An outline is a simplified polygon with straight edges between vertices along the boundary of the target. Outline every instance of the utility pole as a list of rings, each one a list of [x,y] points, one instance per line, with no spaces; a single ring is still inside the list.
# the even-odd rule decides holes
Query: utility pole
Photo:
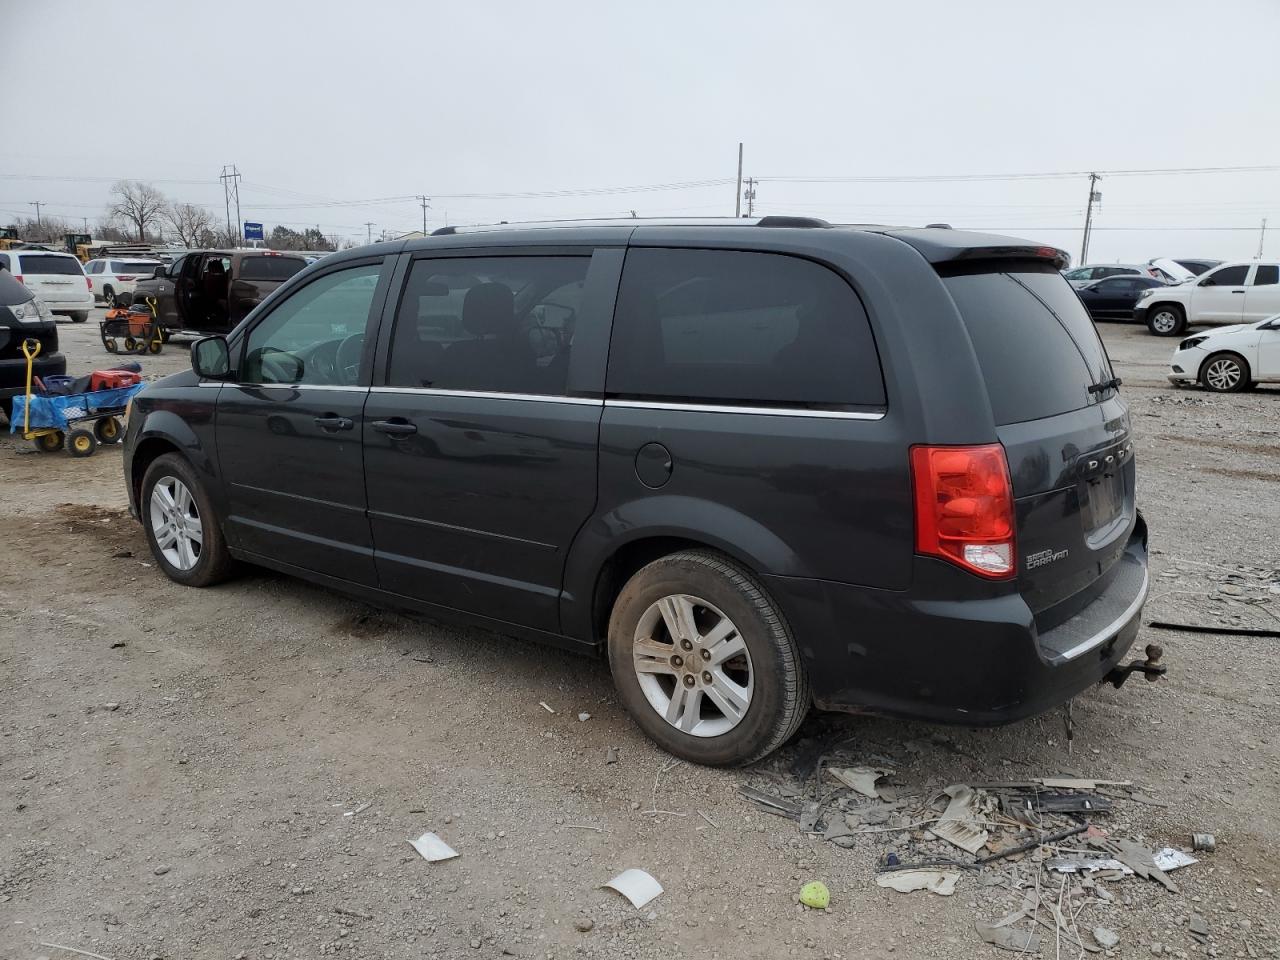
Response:
[[[374,222],[367,222],[365,223],[367,230],[367,243],[372,243],[372,238],[371,233]]]
[[[738,151],[737,182],[735,194],[735,218],[741,218],[742,181],[743,167],[743,143],[740,141]]]
[[[89,233],[89,229],[87,220],[87,216],[82,218],[83,224],[83,228],[85,233]]]
[[[224,201],[227,224],[227,233],[231,244],[239,247],[242,232],[240,216],[239,182],[241,175],[234,164],[223,166],[219,179],[224,183]],[[231,208],[234,203],[236,218],[236,229],[232,231]]]
[[[754,207],[754,203],[756,199],[756,185],[758,181],[753,178],[747,178],[746,182],[747,188],[743,196],[747,201],[747,218],[753,217]]]
[[[31,202],[28,203],[36,208],[36,217],[38,226],[42,225],[41,214],[40,209],[44,202],[39,201]]]
[[[418,195],[417,198],[420,202],[422,210],[422,232],[424,236],[427,234],[427,211],[429,207],[429,198],[424,195]]]
[[[1087,254],[1092,228],[1092,215],[1094,203],[1100,203],[1102,198],[1100,192],[1095,189],[1097,181],[1101,178],[1095,173],[1090,173],[1089,195],[1084,228],[1080,261],[1081,266],[1087,262]]]
[[[1261,222],[1261,226],[1258,249],[1257,255],[1257,259],[1261,259],[1263,255],[1264,244],[1266,227],[1267,223],[1267,218],[1263,217]]]

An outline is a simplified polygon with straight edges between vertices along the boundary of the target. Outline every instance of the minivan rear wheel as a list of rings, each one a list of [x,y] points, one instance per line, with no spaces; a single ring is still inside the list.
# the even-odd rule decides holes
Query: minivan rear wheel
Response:
[[[169,578],[181,584],[198,587],[210,586],[227,578],[233,566],[214,507],[194,470],[186,460],[177,454],[165,454],[155,459],[144,474],[139,510],[150,549],[157,563]]]
[[[657,559],[633,575],[615,600],[607,634],[610,666],[621,701],[644,732],[671,754],[701,764],[720,766],[745,764],[761,758],[789,740],[804,719],[810,704],[809,682],[787,623],[761,584],[742,567],[722,556],[705,551],[685,551]]]
[[[1186,328],[1185,314],[1179,306],[1172,304],[1160,304],[1151,308],[1148,312],[1147,324],[1150,332],[1156,336],[1170,337],[1182,334]]]

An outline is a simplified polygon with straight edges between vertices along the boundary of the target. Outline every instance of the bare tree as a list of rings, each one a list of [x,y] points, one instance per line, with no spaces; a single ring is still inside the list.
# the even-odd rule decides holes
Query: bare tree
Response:
[[[14,229],[20,239],[38,243],[56,243],[61,244],[64,240],[64,235],[71,231],[69,224],[62,219],[45,216],[38,223],[35,219],[27,218],[19,218],[10,224]]]
[[[115,243],[127,242],[131,239],[130,235],[117,224],[105,221],[99,221],[92,232],[95,239]]]
[[[122,181],[114,184],[111,189],[112,202],[108,209],[108,217],[129,222],[136,230],[139,242],[146,242],[146,228],[158,222],[167,205],[166,197],[152,185],[136,181]]]
[[[188,203],[175,203],[167,206],[163,214],[164,218],[177,235],[178,240],[184,247],[195,248],[206,245],[214,230],[214,219],[212,214],[203,207]]]

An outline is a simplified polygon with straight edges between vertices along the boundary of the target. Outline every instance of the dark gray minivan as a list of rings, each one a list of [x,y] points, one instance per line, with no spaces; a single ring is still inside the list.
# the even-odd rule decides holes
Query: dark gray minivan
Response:
[[[130,500],[160,566],[175,581],[201,587],[226,578],[236,560],[281,570],[387,606],[459,620],[584,651],[607,651],[619,697],[646,733],[676,755],[709,765],[750,762],[787,741],[811,706],[979,725],[1039,714],[1110,676],[1135,639],[1148,586],[1146,528],[1137,510],[1129,412],[1091,320],[1061,272],[1063,253],[1014,239],[935,228],[836,227],[802,217],[707,223],[608,222],[441,231],[425,239],[368,246],[327,257],[281,285],[229,335],[195,342],[191,371],[153,383],[134,400],[123,461]]]

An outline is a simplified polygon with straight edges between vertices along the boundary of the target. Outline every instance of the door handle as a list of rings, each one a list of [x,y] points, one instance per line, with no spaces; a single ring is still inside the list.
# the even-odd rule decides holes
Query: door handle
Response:
[[[1244,290],[1240,289],[1230,291],[1234,294],[1244,294],[1245,292]]]
[[[321,429],[332,432],[353,429],[355,423],[352,419],[334,414],[327,414],[313,418],[315,423]]]
[[[372,421],[371,426],[374,430],[387,435],[392,439],[398,439],[408,437],[417,433],[418,428],[415,424],[403,418],[397,417],[386,420]]]

